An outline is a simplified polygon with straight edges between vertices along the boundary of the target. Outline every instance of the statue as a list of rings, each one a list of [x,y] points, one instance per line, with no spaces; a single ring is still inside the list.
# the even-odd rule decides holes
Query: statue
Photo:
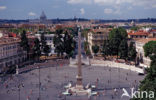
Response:
[[[16,66],[16,73],[18,76],[19,73],[19,69],[17,64]]]

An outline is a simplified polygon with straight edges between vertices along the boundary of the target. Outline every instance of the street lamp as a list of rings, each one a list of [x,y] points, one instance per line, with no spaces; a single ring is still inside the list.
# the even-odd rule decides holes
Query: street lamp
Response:
[[[39,78],[38,76],[39,80],[39,96],[38,100],[40,100],[41,95],[40,94],[40,84],[41,86],[40,77],[40,66],[38,66],[39,72]]]
[[[121,70],[120,72],[120,66],[118,65],[117,64],[118,68],[118,80],[119,84],[118,82],[119,86],[118,93],[120,93],[121,86],[120,85],[120,74]],[[119,97],[120,99],[120,96]]]
[[[18,86],[19,96],[19,100],[20,100],[20,83]]]
[[[21,82],[20,84],[20,80],[19,77],[20,79],[19,75],[19,73],[17,77],[18,77],[18,83],[19,81],[18,88],[18,95],[19,95],[18,99],[20,100],[20,88],[22,84]]]

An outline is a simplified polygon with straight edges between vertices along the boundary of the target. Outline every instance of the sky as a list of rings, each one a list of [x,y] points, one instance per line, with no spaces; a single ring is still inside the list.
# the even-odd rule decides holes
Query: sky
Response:
[[[156,18],[156,0],[0,0],[0,19],[36,19],[40,16],[42,11],[44,11],[48,19],[63,18],[74,18],[74,16],[78,17],[79,18],[100,19],[131,19],[136,18],[134,19],[145,18]]]

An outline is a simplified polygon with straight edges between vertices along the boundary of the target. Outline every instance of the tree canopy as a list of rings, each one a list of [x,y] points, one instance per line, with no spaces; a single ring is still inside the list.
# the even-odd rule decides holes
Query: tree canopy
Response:
[[[94,45],[93,44],[92,49],[95,54],[96,55],[99,51],[99,46],[98,45]]]
[[[136,58],[137,52],[136,51],[136,47],[135,47],[133,42],[130,42],[130,44],[128,48],[128,59],[134,61]]]
[[[62,56],[64,51],[63,38],[63,34],[62,36],[63,32],[63,29],[57,29],[55,33],[54,39],[53,40],[55,48],[55,51],[59,57],[61,55]]]
[[[89,43],[86,41],[84,41],[84,50],[87,56],[88,54],[88,57],[91,53],[89,47]]]
[[[106,60],[106,56],[110,55],[111,53],[109,42],[109,40],[104,40],[103,46],[102,49],[102,54]]]
[[[23,47],[23,50],[27,51],[28,54],[30,49],[28,42],[28,39],[26,35],[26,31],[24,29],[23,32],[21,34],[21,39],[20,46]]]
[[[63,56],[63,55],[65,52],[67,56],[70,57],[73,55],[74,50],[76,46],[76,43],[74,39],[75,33],[73,33],[74,31],[66,29],[62,30],[64,29],[60,28],[56,30],[53,42],[54,42],[55,49],[55,53],[56,52],[58,56]]]
[[[125,39],[126,41],[127,37],[127,33],[125,29],[121,28],[114,28],[114,29],[110,31],[109,35],[109,39],[110,47],[112,51],[112,53],[110,54],[114,55],[118,55],[119,48],[121,41]]]
[[[34,43],[33,49],[33,53],[34,57],[38,59],[38,61],[41,54],[41,48],[40,50],[41,47],[40,42],[38,38],[35,38]]]
[[[41,46],[41,50],[47,57],[48,53],[50,53],[50,47],[48,46],[44,35],[45,35],[45,33],[44,31],[41,35],[41,41],[40,39]]]
[[[64,52],[68,55],[66,56],[71,57],[73,54],[73,52],[76,46],[76,42],[74,41],[73,36],[69,33],[71,32],[66,31],[64,32],[65,36],[64,34],[64,41],[63,39],[64,45]]]
[[[156,55],[156,41],[151,41],[147,43],[143,46],[146,58],[148,56],[149,57],[153,57],[151,56]]]
[[[120,58],[125,59],[126,60],[128,56],[128,47],[127,40],[125,39],[123,39],[120,44],[119,49],[119,54]]]

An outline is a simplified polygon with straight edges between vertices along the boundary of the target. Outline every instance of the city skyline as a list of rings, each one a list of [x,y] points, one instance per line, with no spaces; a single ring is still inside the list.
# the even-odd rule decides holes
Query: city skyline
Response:
[[[32,0],[34,1],[26,0],[27,1],[21,0],[14,0],[14,2],[10,2],[9,0],[0,0],[0,19],[35,19],[39,18],[40,15],[43,10],[47,16],[48,19],[63,18],[74,18],[74,16],[79,17],[77,18],[102,19],[131,19],[136,18],[134,19],[145,18],[156,18],[156,14],[154,13],[153,13],[156,9],[156,1],[154,0],[138,0],[138,2],[135,2],[135,0],[88,0],[82,1],[84,0]]]

